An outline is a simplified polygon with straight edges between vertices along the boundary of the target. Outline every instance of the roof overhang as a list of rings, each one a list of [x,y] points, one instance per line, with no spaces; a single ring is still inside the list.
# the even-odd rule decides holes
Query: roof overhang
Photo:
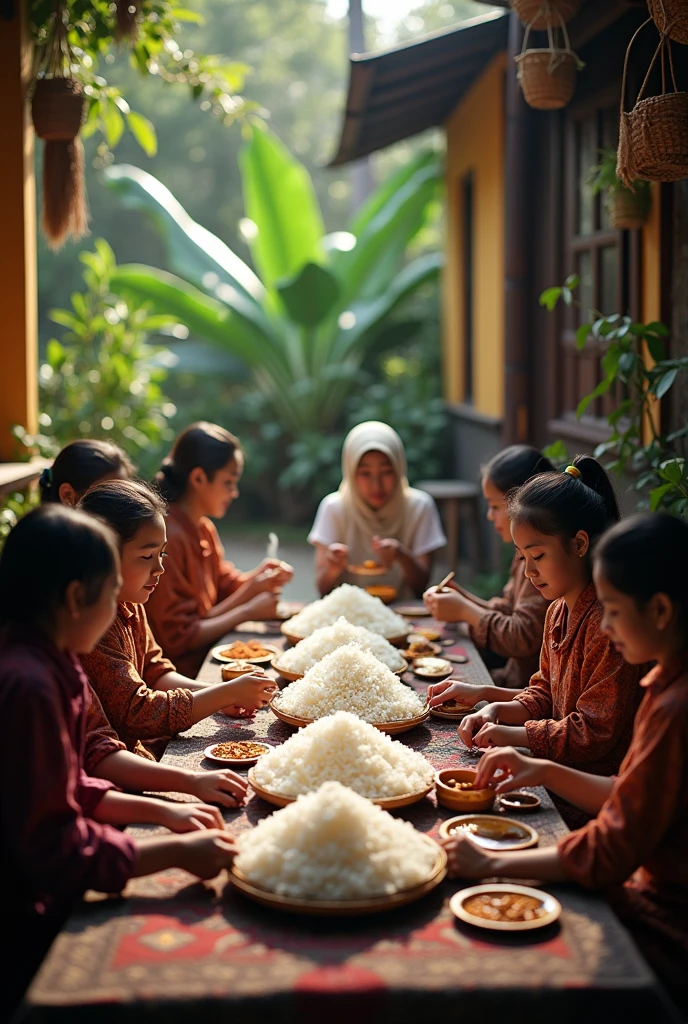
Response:
[[[508,13],[497,11],[469,20],[452,29],[433,34],[418,41],[373,54],[352,55],[347,103],[338,151],[329,166],[340,166],[428,129],[442,124],[494,55],[506,48],[509,19]]]

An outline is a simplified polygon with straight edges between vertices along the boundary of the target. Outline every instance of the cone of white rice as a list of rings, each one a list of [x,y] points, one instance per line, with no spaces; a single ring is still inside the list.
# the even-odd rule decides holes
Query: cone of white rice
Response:
[[[281,796],[295,797],[317,790],[323,783],[334,780],[371,800],[397,797],[419,792],[431,786],[434,778],[434,768],[423,755],[388,736],[349,712],[339,711],[303,728],[259,760],[251,773],[258,785]]]
[[[339,783],[331,781],[325,783],[315,792],[307,795],[259,822],[254,829],[239,836],[235,867],[252,883],[277,894],[304,899],[348,900],[389,895],[422,884],[431,873],[438,859],[438,845],[407,822],[397,819]]]
[[[362,649],[355,640],[338,648],[318,662],[300,679],[286,687],[274,701],[281,711],[296,718],[319,719],[338,711],[348,711],[367,722],[381,724],[417,718],[423,713],[424,703],[419,695],[401,682],[396,675],[372,654]]]
[[[356,640],[363,649],[371,653],[392,671],[401,669],[405,664],[405,660],[399,650],[391,645],[384,637],[362,626],[352,625],[341,615],[333,625],[319,628],[292,648],[281,653],[278,660],[279,668],[296,673],[304,673],[329,653],[352,640]]]
[[[408,625],[405,619],[395,613],[378,598],[371,595],[361,588],[348,584],[343,584],[325,597],[308,605],[301,611],[283,623],[282,630],[285,634],[305,638],[310,636],[316,629],[332,625],[341,615],[353,625],[366,627],[370,631],[388,638],[396,638],[408,633]]]

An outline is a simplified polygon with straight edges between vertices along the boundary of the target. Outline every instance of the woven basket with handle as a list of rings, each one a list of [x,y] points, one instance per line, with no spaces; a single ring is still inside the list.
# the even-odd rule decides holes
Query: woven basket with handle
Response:
[[[617,176],[629,188],[634,179],[669,182],[688,177],[688,92],[679,92],[676,85],[670,39],[662,35],[632,111],[624,111],[625,92],[629,55],[637,34],[653,19],[648,19],[636,32],[631,40],[626,54],[622,83],[622,100],[620,126],[620,137],[617,160]],[[650,75],[659,56],[661,60],[662,82],[662,95],[643,98]],[[666,71],[667,55],[674,92],[667,92]]]
[[[610,198],[608,204],[609,221],[614,230],[630,230],[642,228],[647,220],[649,209],[648,196],[624,190],[616,190]]]
[[[580,0],[510,0],[510,5],[524,25],[528,25],[532,28],[538,30],[544,30],[550,27],[555,27],[564,22],[570,21],[576,14],[580,6]]]
[[[69,78],[54,77],[40,79],[36,82],[31,106],[33,123],[37,136],[45,141],[69,141],[75,139],[81,128],[85,107],[85,101],[81,84]]]
[[[549,48],[529,49],[528,42],[531,26],[527,27],[524,37],[522,52],[514,58],[517,65],[517,76],[525,99],[529,106],[539,110],[553,110],[562,108],[570,102],[575,90],[578,59],[571,50],[565,25],[562,20],[561,26],[565,41],[565,47],[561,48],[556,45],[554,30],[548,25]]]
[[[676,42],[683,44],[688,44],[688,3],[684,0],[648,0],[648,7],[651,15],[660,32]]]

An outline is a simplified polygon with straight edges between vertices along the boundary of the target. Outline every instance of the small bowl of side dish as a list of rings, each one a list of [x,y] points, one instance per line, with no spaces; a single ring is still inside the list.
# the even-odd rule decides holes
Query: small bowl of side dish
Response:
[[[492,808],[495,798],[494,789],[475,789],[474,784],[477,772],[470,769],[444,769],[435,774],[435,784],[438,803],[450,809],[459,811],[474,812],[488,811]]]
[[[501,806],[510,810],[522,813],[537,810],[541,805],[540,798],[534,794],[524,790],[518,790],[507,793],[501,794],[499,798]]]
[[[412,667],[414,674],[419,677],[431,681],[438,681],[447,678],[452,672],[452,666],[446,659],[434,657],[425,657],[414,660]]]
[[[558,919],[562,909],[558,900],[544,891],[511,883],[486,883],[459,891],[450,899],[450,909],[459,920],[480,928],[505,931],[523,931],[546,927]]]
[[[372,596],[379,598],[383,603],[388,604],[395,600],[398,594],[397,589],[393,586],[385,584],[380,584],[378,585],[371,585],[365,587],[366,592]]]
[[[246,660],[238,660],[228,662],[223,664],[221,670],[222,681],[230,681],[235,679],[242,675],[248,674],[261,676],[266,674],[264,668]]]
[[[271,745],[262,741],[226,741],[209,745],[204,751],[204,756],[210,760],[226,766],[230,765],[236,767],[249,767],[255,764],[259,758],[270,751]]]

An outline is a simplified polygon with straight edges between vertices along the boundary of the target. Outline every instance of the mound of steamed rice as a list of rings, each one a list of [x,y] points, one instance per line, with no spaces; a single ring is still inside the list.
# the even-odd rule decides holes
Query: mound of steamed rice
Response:
[[[283,631],[297,637],[308,637],[317,629],[332,625],[342,615],[351,625],[362,626],[373,632],[389,638],[401,637],[409,631],[406,621],[386,606],[380,599],[369,594],[361,588],[348,584],[343,584],[323,598],[308,605],[301,611],[283,624]]]
[[[417,693],[399,681],[398,677],[372,654],[363,650],[356,641],[351,641],[327,655],[306,672],[303,677],[287,686],[276,699],[280,710],[287,714],[302,718],[319,719],[338,711],[348,711],[367,722],[376,723],[394,722],[418,717],[423,712],[424,702]]]
[[[299,797],[297,801],[278,811],[238,837],[239,852],[234,864],[252,883],[278,894],[304,899],[349,900],[392,894],[424,882],[437,862],[437,845],[406,821],[396,819],[338,782],[325,782],[315,793]]]
[[[418,792],[432,785],[435,770],[422,754],[407,747],[349,712],[339,711],[305,727],[259,760],[253,770],[254,781],[268,790],[286,796],[294,797],[317,790],[323,783],[334,780],[369,799],[390,798]]]
[[[322,627],[314,631],[311,635],[280,655],[279,660],[280,667],[291,672],[304,673],[329,653],[352,640],[356,640],[364,650],[369,651],[380,661],[393,671],[402,668],[405,662],[399,650],[395,648],[382,636],[362,626],[352,625],[341,615],[333,625]]]

